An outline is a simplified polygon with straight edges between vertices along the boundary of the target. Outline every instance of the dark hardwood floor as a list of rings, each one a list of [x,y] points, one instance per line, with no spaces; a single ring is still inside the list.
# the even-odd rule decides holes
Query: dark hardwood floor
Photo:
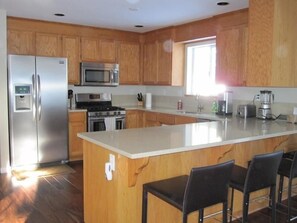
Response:
[[[83,222],[83,168],[82,161],[68,164],[75,170],[75,173],[46,177],[41,177],[32,181],[28,180],[15,182],[12,177],[7,174],[0,174],[0,223],[79,223]],[[270,223],[270,210],[267,208],[249,215],[249,222],[254,223]],[[279,212],[277,214],[277,223],[286,223],[286,215]],[[297,200],[295,197],[293,204],[293,206],[297,208]],[[241,223],[237,220],[232,223]],[[121,223],[127,223],[125,222],[118,222]]]
[[[75,170],[75,173],[45,177],[41,177],[34,180],[15,181],[12,177],[7,174],[0,174],[0,222],[4,223],[78,223],[83,222],[83,185],[82,162],[68,164]]]

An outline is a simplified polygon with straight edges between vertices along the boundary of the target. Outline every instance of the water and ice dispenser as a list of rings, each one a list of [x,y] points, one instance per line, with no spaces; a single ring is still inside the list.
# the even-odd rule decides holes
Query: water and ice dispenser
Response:
[[[32,85],[23,84],[21,85],[15,85],[14,88],[14,92],[15,102],[14,111],[17,112],[22,112],[31,111],[32,109]]]

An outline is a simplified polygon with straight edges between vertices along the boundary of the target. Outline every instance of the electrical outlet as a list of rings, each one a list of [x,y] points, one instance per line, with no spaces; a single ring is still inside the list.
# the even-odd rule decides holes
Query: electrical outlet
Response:
[[[115,155],[111,154],[109,154],[109,161],[111,165],[111,170],[114,171],[115,171]]]

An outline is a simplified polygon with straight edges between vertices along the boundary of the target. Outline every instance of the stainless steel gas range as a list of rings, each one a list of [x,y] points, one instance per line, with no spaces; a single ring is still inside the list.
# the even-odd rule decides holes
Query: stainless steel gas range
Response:
[[[83,93],[83,94],[75,94],[76,107],[80,109],[87,109],[87,117],[88,132],[101,131],[109,131],[123,129],[125,128],[125,124],[126,112],[124,108],[115,106],[112,106],[112,97],[110,93],[106,93],[94,94]]]

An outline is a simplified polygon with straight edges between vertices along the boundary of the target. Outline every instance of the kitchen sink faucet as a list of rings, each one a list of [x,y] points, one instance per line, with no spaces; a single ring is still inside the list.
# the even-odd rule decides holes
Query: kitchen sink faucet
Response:
[[[201,103],[199,99],[200,96],[198,95],[196,95],[197,107],[197,112],[200,113],[201,113],[201,112],[204,108],[204,107]]]

